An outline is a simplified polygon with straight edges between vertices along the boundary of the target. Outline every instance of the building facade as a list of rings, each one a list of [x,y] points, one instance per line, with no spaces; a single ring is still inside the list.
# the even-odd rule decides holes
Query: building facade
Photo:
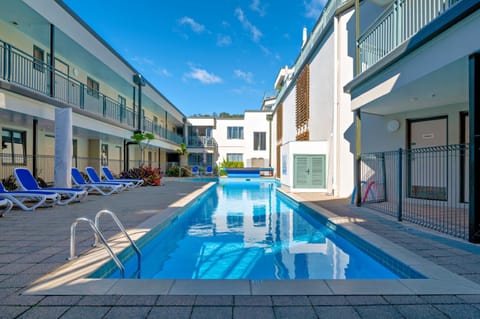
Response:
[[[175,151],[183,140],[184,114],[178,109],[76,15],[60,1],[7,1],[2,4],[0,17],[0,124],[2,131],[2,178],[8,178],[14,167],[25,166],[32,170],[35,175],[51,182],[57,179],[56,174],[70,180],[69,166],[79,167],[107,165],[117,173],[129,167],[137,166],[142,157],[145,163],[166,169],[167,154]],[[133,145],[131,137],[135,131],[153,133],[155,137],[141,157],[138,145]]]

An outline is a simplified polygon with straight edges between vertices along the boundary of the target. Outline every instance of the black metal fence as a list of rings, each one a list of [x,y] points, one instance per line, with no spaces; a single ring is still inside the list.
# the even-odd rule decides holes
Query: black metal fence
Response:
[[[362,180],[361,199],[361,205],[377,210],[396,217],[400,221],[405,220],[463,239],[468,239],[468,215],[469,209],[468,200],[469,196],[468,145],[449,145],[435,147],[414,149],[362,154],[361,176]]]

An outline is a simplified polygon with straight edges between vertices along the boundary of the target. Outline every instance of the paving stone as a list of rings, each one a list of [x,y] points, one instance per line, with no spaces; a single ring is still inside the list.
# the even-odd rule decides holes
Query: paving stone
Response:
[[[458,296],[450,295],[421,295],[420,297],[428,303],[433,304],[452,304],[463,303],[464,301],[457,297]]]
[[[480,303],[480,294],[478,295],[457,295],[458,298],[468,303]]]
[[[382,296],[388,303],[393,304],[407,305],[412,304],[423,304],[427,302],[418,296],[414,295],[411,296],[407,295],[396,295],[388,296],[390,295],[385,295],[383,296]]]
[[[48,296],[41,300],[38,305],[41,306],[47,306],[51,305],[60,306],[64,305],[65,306],[72,306],[77,304],[82,297],[80,296]]]
[[[151,307],[122,307],[118,306],[120,307],[115,307],[111,308],[109,312],[104,316],[104,319],[129,319],[133,318],[138,319],[146,318],[148,315],[151,309]]]
[[[94,306],[103,305],[108,306],[112,306],[116,304],[120,298],[122,296],[112,295],[103,295],[101,296],[83,296],[81,300],[79,301],[77,305]]]
[[[376,318],[403,319],[404,317],[396,310],[394,306],[388,305],[373,305],[371,306],[355,306],[355,309],[359,315],[363,318]]]
[[[26,311],[30,307],[20,306],[2,306],[0,310],[0,319],[7,319],[14,318]]]
[[[163,296],[158,296],[158,298],[156,302],[156,305],[175,306],[175,305],[180,306],[193,306],[195,302],[195,296],[179,296],[161,295]]]
[[[0,264],[8,264],[23,257],[25,255],[21,254],[14,254],[0,253]]]
[[[235,305],[238,306],[271,306],[273,305],[272,300],[270,296],[236,296],[234,297]]]
[[[400,305],[394,306],[401,314],[407,318],[416,319],[429,319],[433,318],[438,319],[445,319],[449,318],[442,313],[431,305],[419,304],[421,305]]]
[[[246,319],[244,318],[253,319],[275,319],[275,317],[274,312],[272,307],[261,307],[257,306],[253,307],[241,306],[239,307],[235,307],[233,310],[233,318],[236,319]]]
[[[29,268],[33,267],[35,264],[30,263],[24,264],[16,263],[12,263],[10,264],[5,265],[1,267],[0,268],[0,274],[16,274],[20,273]]]
[[[452,304],[448,305],[438,304],[433,306],[445,314],[452,319],[476,319],[480,318],[480,310],[475,307],[471,305],[465,304]]]
[[[200,295],[198,296],[197,296],[195,301],[195,305],[212,306],[220,306],[222,305],[229,306],[233,305],[233,296],[216,296]]]
[[[161,307],[153,307],[148,316],[148,319],[189,319],[192,312],[192,306],[163,306]]]
[[[155,305],[156,299],[157,301],[157,296],[135,296],[132,295],[128,296],[121,296],[119,300],[117,301],[116,305],[127,306],[150,306]]]
[[[309,296],[312,305],[324,306],[345,305],[349,305],[349,301],[347,300],[345,296]]]
[[[16,293],[3,298],[0,298],[0,305],[25,306],[30,306],[38,304],[44,297],[45,296],[24,295],[20,295]]]
[[[76,306],[71,308],[60,318],[63,319],[99,319],[103,318],[106,313],[110,310],[110,307],[90,306]]]
[[[28,310],[19,317],[17,318],[20,319],[36,319],[43,318],[54,319],[59,318],[70,308],[61,306],[56,307],[52,306],[47,306],[49,307],[33,307]]]
[[[382,305],[387,304],[387,301],[380,296],[346,296],[346,298],[352,306],[353,305]]]
[[[319,318],[324,319],[334,319],[341,318],[356,319],[360,319],[359,315],[356,311],[353,306],[315,306],[314,308]]]
[[[310,319],[316,319],[318,318],[313,307],[309,306],[292,306],[286,307],[280,306],[278,307],[274,307],[275,318],[278,319],[289,319],[293,318]]]
[[[0,288],[23,288],[27,286],[28,284],[37,279],[38,279],[39,275],[37,274],[27,274],[21,273],[23,274],[18,274],[12,275],[8,278],[0,282]]]
[[[233,307],[221,306],[222,307],[202,306],[195,306],[192,311],[191,318],[192,319],[219,319],[232,318],[233,311]]]
[[[307,296],[272,296],[273,305],[276,306],[309,306],[312,304],[311,303]]]

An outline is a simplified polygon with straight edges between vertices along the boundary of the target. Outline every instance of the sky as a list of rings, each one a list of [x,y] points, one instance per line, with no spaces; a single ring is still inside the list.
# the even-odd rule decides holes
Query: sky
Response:
[[[265,95],[271,95],[274,91],[274,82],[281,67],[293,65],[300,52],[303,26],[310,32],[318,19],[326,0],[137,0],[63,0],[69,7],[137,70],[185,115],[221,113],[241,114],[246,110],[259,110]]]

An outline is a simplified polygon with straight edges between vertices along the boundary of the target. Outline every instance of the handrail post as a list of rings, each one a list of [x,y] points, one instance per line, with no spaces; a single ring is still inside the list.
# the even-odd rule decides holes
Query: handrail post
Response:
[[[141,261],[142,255],[140,250],[133,240],[126,231],[123,225],[120,221],[116,215],[116,214],[109,210],[105,209],[98,212],[97,213],[95,217],[95,225],[99,230],[99,221],[101,216],[106,214],[112,217],[112,218],[119,228],[120,230],[126,237],[130,243],[134,251],[136,252],[137,256],[137,277],[140,278],[141,270]],[[98,244],[98,237],[96,233],[95,235],[95,241],[93,245],[93,246],[97,246]],[[100,231],[98,235],[101,235]]]
[[[402,164],[403,157],[402,152],[402,148],[399,148],[398,153],[398,202],[397,211],[398,221],[402,221],[402,209],[403,211],[402,202],[403,194],[402,190],[403,180],[402,182],[403,174],[403,162]]]
[[[78,218],[72,223],[71,228],[70,252],[68,260],[72,260],[77,258],[75,253],[76,233],[76,227],[78,223],[82,221],[88,223],[92,230],[94,231],[95,235],[97,235],[112,259],[113,259],[115,263],[120,270],[122,278],[125,278],[125,269],[123,265],[111,248],[108,243],[104,237],[95,225],[90,219],[83,217]]]

